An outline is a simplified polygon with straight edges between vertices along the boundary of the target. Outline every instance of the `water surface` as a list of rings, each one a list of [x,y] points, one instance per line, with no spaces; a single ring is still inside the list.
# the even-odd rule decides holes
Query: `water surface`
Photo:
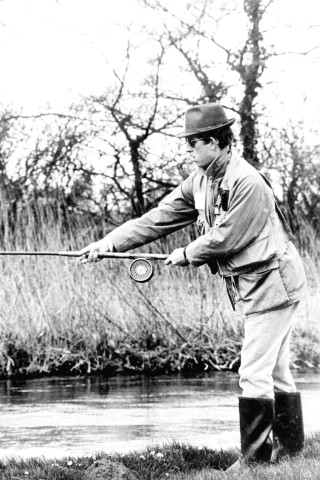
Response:
[[[177,376],[166,376],[154,377],[134,376],[107,378],[98,377],[37,379],[24,381],[10,380],[0,382],[0,458],[18,456],[24,457],[43,456],[50,458],[89,455],[99,451],[109,452],[124,452],[141,449],[147,446],[174,441],[185,442],[201,447],[205,445],[215,448],[238,446],[239,442],[237,397],[240,393],[237,374],[216,372],[212,374],[191,377]],[[320,401],[320,374],[296,374],[295,378],[303,399],[306,434],[320,430],[320,416],[318,412]]]

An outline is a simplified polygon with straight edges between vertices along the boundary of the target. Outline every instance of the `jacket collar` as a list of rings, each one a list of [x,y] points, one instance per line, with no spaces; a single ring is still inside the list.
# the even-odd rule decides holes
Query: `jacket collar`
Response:
[[[226,146],[225,148],[221,150],[220,155],[209,165],[205,171],[205,175],[215,178],[220,178],[224,176],[228,164],[229,164],[231,156],[229,146]]]

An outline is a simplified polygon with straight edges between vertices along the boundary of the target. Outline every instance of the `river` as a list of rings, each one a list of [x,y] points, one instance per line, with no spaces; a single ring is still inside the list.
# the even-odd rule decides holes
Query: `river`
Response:
[[[147,446],[175,441],[188,443],[200,447],[224,448],[239,445],[237,397],[240,393],[237,374],[218,372],[196,376],[162,376],[156,377],[134,376],[62,378],[48,378],[28,380],[8,380],[0,382],[0,458],[42,456],[48,458],[91,455],[97,452],[125,452],[142,449]],[[320,373],[295,374],[296,385],[302,394],[306,434],[320,430],[320,416],[318,411],[320,403]]]

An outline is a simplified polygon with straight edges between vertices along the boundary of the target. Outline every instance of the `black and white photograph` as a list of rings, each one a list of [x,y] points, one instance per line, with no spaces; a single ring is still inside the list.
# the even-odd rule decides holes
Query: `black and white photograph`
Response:
[[[0,0],[0,480],[286,480],[320,480],[320,2],[315,0]]]

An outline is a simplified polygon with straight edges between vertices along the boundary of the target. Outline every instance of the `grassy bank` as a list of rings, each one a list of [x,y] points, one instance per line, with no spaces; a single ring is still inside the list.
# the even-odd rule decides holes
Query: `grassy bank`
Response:
[[[24,479],[37,480],[49,479],[54,480],[154,480],[183,480],[242,479],[276,480],[288,479],[303,480],[320,478],[320,434],[316,434],[307,438],[303,452],[294,458],[284,457],[276,459],[269,465],[244,466],[242,473],[227,473],[223,471],[239,457],[236,450],[217,451],[207,448],[198,448],[176,443],[148,448],[142,451],[121,455],[116,454],[112,455],[98,454],[92,457],[74,458],[70,457],[58,460],[31,459],[27,460],[13,459],[0,462],[0,474],[2,480],[20,480]]]
[[[155,276],[148,284],[138,284],[130,279],[127,268],[130,261],[104,261],[94,265],[81,265],[78,260],[55,257],[0,257],[0,374],[2,378],[19,375],[58,375],[126,372],[163,373],[227,369],[238,370],[243,326],[231,310],[220,278],[211,275],[206,267],[168,268],[161,262],[154,262]],[[14,235],[7,228],[1,249],[8,250],[77,250],[99,237],[101,229],[95,229],[89,224],[70,224],[68,229],[46,211],[41,228],[35,224],[31,214],[17,225]],[[316,256],[303,255],[310,289],[310,305],[303,305],[294,333],[292,364],[294,368],[316,368],[320,366],[320,333],[318,321],[320,310],[320,284]],[[193,234],[189,231],[148,247],[152,252],[171,251],[175,245],[187,244]]]

